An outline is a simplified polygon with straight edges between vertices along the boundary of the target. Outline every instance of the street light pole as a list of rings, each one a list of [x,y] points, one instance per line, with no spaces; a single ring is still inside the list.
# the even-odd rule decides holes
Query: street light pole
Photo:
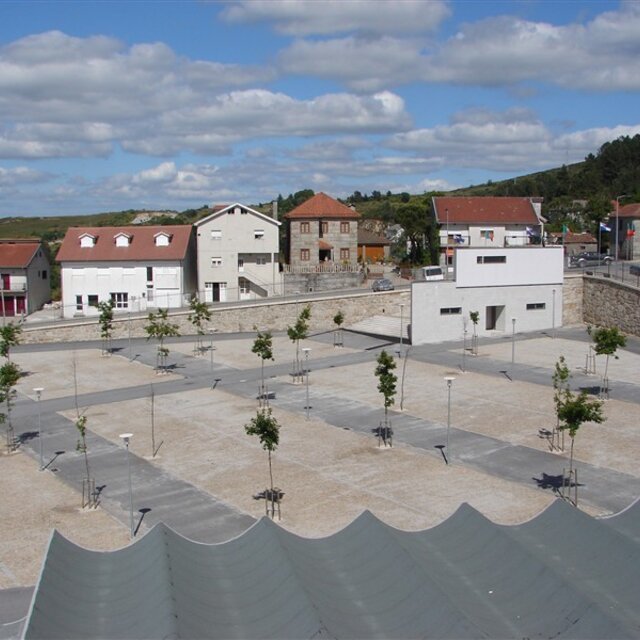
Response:
[[[516,318],[514,317],[510,320],[512,320],[512,337],[511,370],[511,375],[510,377],[512,381],[514,377],[515,350],[515,334]]]
[[[306,347],[302,349],[305,356],[305,363],[306,385],[306,407],[305,405],[306,413],[306,420],[309,420],[309,412],[310,408],[309,401],[309,370],[308,361],[309,355],[311,348]]]
[[[451,391],[452,383],[456,378],[452,376],[446,376],[445,379],[447,386],[448,397],[447,404],[447,421],[446,444],[446,463],[449,464],[450,458],[450,421],[451,415]]]
[[[214,375],[214,353],[213,336],[216,330],[215,328],[209,329],[210,333],[210,349],[209,347],[210,355],[210,369],[212,381],[212,389],[215,388],[215,381],[213,377]]]
[[[555,302],[556,288],[552,289],[552,339],[555,339]]]
[[[41,471],[44,470],[43,445],[43,440],[41,426],[41,409],[40,404],[42,392],[43,392],[45,388],[40,387],[32,389],[36,393],[38,412],[38,431],[39,447],[40,469]]]
[[[130,438],[134,435],[131,433],[124,433],[119,436],[123,441],[125,446],[127,463],[129,497],[130,517],[130,538],[133,540],[134,536],[133,502],[132,485],[129,450],[129,446]]]
[[[401,317],[400,328],[400,349],[402,352],[403,342],[403,336],[404,326],[403,317],[404,303],[400,303],[400,310],[401,314],[400,319]]]

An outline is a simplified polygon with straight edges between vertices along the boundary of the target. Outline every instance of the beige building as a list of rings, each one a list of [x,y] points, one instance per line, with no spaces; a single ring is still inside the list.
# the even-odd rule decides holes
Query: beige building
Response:
[[[239,203],[235,203],[221,208],[196,223],[198,288],[200,297],[204,302],[233,301],[267,297],[282,294],[282,280],[279,268],[279,229],[281,222]]]
[[[355,210],[322,193],[318,193],[285,215],[287,223],[287,261],[290,268],[310,271],[321,270],[323,266],[331,267],[336,266],[352,267],[357,265],[358,249],[358,222],[361,216]]]

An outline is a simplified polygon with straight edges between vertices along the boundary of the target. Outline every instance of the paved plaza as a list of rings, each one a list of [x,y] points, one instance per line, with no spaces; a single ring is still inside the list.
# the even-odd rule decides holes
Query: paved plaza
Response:
[[[344,347],[333,347],[333,332],[312,336],[302,345],[309,348],[309,380],[295,385],[290,374],[296,349],[284,334],[274,335],[274,361],[264,363],[272,410],[282,427],[280,445],[273,457],[274,483],[284,491],[280,525],[302,536],[319,537],[338,531],[366,508],[391,526],[413,531],[438,525],[466,501],[495,522],[509,524],[531,519],[555,499],[559,476],[568,464],[568,437],[566,454],[551,453],[540,432],[555,424],[551,375],[556,358],[564,354],[572,372],[572,388],[596,389],[600,377],[583,373],[589,343],[584,327],[557,330],[555,337],[539,333],[481,341],[478,357],[462,352],[462,343],[409,347],[387,339],[344,332]],[[113,549],[129,544],[129,512],[127,458],[118,434],[132,432],[130,460],[137,536],[161,520],[195,541],[220,542],[239,535],[265,513],[265,503],[254,497],[268,486],[267,453],[243,429],[256,412],[261,360],[250,351],[255,335],[216,335],[211,349],[195,355],[193,337],[170,342],[170,374],[155,373],[155,346],[143,340],[118,342],[113,356],[103,357],[99,344],[22,345],[12,355],[23,371],[12,420],[22,444],[18,453],[2,456],[3,488],[1,499],[0,589],[14,589],[35,584],[52,527],[86,548]],[[627,348],[608,364],[612,396],[605,402],[605,424],[583,426],[576,439],[580,508],[594,515],[618,512],[639,496],[640,343],[631,338]],[[398,390],[391,416],[394,433],[393,448],[379,447],[374,432],[383,417],[382,398],[376,388],[375,359],[383,347],[397,358]],[[101,496],[98,510],[82,510],[80,492],[85,462],[76,450],[77,432],[73,423],[78,414],[87,416],[89,460]],[[447,389],[444,376],[452,375],[448,465],[442,447],[447,441]],[[45,388],[39,406],[32,389]],[[40,443],[47,470],[39,471]],[[151,430],[153,422],[157,452],[153,456]],[[2,637],[11,637],[11,626],[6,627]],[[598,359],[598,374],[604,366],[604,357]]]

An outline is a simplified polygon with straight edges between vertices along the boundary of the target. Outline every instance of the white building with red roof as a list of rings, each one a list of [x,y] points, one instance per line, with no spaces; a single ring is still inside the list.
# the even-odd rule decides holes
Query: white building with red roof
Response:
[[[444,196],[432,198],[435,219],[440,228],[440,264],[452,266],[454,249],[465,247],[499,248],[508,247],[521,247],[530,244],[533,237],[542,237],[542,227],[544,220],[541,215],[541,199],[520,197],[454,197]]]
[[[287,262],[292,269],[312,270],[324,266],[340,265],[353,267],[357,265],[358,247],[358,222],[361,216],[358,212],[323,193],[317,193],[284,216],[287,223]]]
[[[630,203],[625,205],[619,205],[618,210],[614,210],[610,216],[610,220],[613,224],[611,238],[615,253],[615,243],[618,242],[618,250],[616,255],[621,259],[626,260],[633,260],[640,256],[640,203]]]
[[[185,306],[197,291],[195,248],[195,236],[191,225],[159,226],[91,227],[73,227],[68,229],[56,258],[61,266],[63,317],[99,315],[96,306],[99,302],[113,300],[116,312],[145,310],[159,308],[175,308]]]
[[[34,312],[51,299],[50,278],[50,266],[49,261],[40,241],[15,239],[1,239],[0,244],[0,312],[3,317],[23,316]]]

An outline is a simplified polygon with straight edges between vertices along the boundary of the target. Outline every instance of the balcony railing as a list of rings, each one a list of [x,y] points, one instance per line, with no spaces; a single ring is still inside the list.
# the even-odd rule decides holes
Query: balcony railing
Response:
[[[324,263],[305,265],[283,265],[283,272],[286,273],[300,274],[315,273],[356,273],[362,271],[362,265],[348,263],[346,264],[332,263]]]

